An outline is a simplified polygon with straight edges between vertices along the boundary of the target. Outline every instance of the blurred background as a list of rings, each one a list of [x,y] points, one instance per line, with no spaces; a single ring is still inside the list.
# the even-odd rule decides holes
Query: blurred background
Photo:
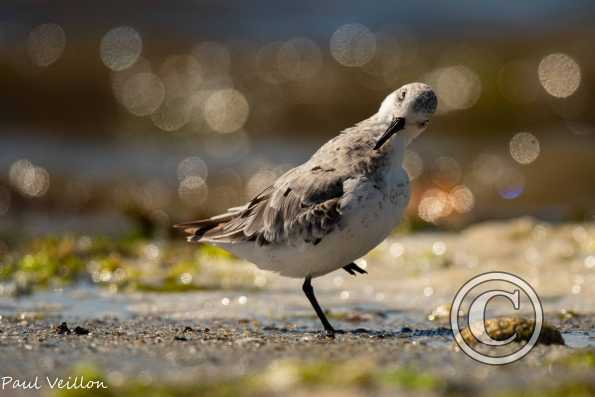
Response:
[[[595,396],[595,316],[595,0],[433,0],[218,1],[214,0],[0,0],[0,373],[18,380],[63,376],[107,379],[109,396],[276,395],[393,395],[544,396]],[[213,246],[188,244],[170,225],[202,217],[245,203],[288,169],[303,162],[328,139],[376,112],[382,100],[397,87],[417,80],[433,85],[440,102],[428,130],[408,148],[404,165],[412,180],[413,193],[404,224],[357,264],[371,274],[354,278],[341,270],[315,280],[317,295],[333,325],[348,332],[331,342],[317,340],[320,323],[300,289],[301,280],[284,278],[254,267]],[[457,289],[473,276],[491,270],[520,275],[539,292],[548,324],[558,328],[568,346],[540,346],[514,367],[481,366],[455,350],[449,329],[450,304]],[[95,390],[55,390],[54,397],[96,395]],[[523,302],[520,314],[533,321]]]
[[[66,232],[121,234],[134,230],[147,235],[168,235],[173,222],[209,215],[248,200],[286,170],[306,160],[316,148],[342,130],[374,113],[385,96],[406,82],[421,81],[432,84],[439,98],[438,113],[427,132],[408,150],[405,166],[413,181],[414,194],[408,212],[409,225],[420,227],[459,228],[475,221],[529,214],[548,221],[592,220],[595,213],[595,150],[594,81],[595,3],[589,0],[520,2],[484,1],[378,1],[373,4],[352,0],[280,2],[265,0],[246,2],[195,1],[146,1],[4,0],[0,12],[0,249],[15,238]]]

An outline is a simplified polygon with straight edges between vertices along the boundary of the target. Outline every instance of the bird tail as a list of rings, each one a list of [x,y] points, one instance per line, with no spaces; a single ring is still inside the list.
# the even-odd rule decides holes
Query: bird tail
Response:
[[[226,213],[214,216],[210,218],[182,223],[172,226],[177,229],[182,229],[187,235],[187,242],[200,242],[204,235],[211,230],[228,222],[238,215],[238,213],[245,209],[243,205],[242,207],[236,207],[228,209]]]

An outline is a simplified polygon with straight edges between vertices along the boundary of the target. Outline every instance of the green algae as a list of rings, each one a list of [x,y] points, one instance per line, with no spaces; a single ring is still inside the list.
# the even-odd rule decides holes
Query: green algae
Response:
[[[275,362],[260,373],[213,381],[205,379],[192,384],[161,384],[147,383],[137,379],[131,379],[117,384],[109,382],[109,378],[93,365],[86,363],[76,365],[68,376],[72,378],[77,377],[90,381],[101,382],[106,388],[59,390],[54,392],[55,397],[81,397],[92,396],[115,397],[125,396],[134,397],[185,397],[202,396],[225,397],[244,397],[266,395],[281,395],[300,390],[311,393],[331,388],[338,390],[353,389],[365,391],[378,391],[388,389],[422,392],[442,391],[445,383],[429,373],[410,368],[402,368],[384,369],[369,361],[360,362],[350,361],[336,362],[292,360],[281,360]]]
[[[0,261],[0,283],[14,284],[16,293],[25,293],[47,288],[60,288],[80,281],[84,281],[118,290],[139,290],[157,292],[180,292],[205,289],[224,288],[237,285],[254,288],[254,273],[245,266],[236,266],[240,263],[235,257],[221,249],[204,245],[191,246],[183,242],[156,241],[141,239],[111,239],[106,237],[68,236],[50,236],[32,240],[13,250]]]
[[[591,369],[595,369],[595,350],[582,350],[577,352],[570,354],[556,361],[556,363],[567,367],[578,368]]]

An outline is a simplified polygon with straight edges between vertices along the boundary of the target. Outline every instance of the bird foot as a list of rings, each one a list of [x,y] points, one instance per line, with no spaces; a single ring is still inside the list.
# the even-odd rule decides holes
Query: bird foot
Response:
[[[322,331],[320,335],[320,338],[325,339],[335,339],[335,336],[338,334],[345,334],[345,331],[343,330],[327,329],[323,331]]]
[[[356,272],[362,274],[367,274],[367,271],[361,268],[357,265],[354,263],[350,263],[350,264],[343,267],[343,269],[353,276],[356,276]]]
[[[335,339],[335,331],[333,330],[326,330],[322,332],[320,336],[321,336],[322,339]]]

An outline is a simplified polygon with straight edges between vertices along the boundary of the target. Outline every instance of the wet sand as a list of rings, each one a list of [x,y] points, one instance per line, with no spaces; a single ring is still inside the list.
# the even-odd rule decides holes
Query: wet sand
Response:
[[[304,395],[314,393],[336,395],[424,395],[515,396],[529,390],[539,395],[594,395],[595,379],[592,375],[595,359],[595,269],[590,265],[595,240],[594,225],[548,225],[524,219],[511,222],[478,225],[459,233],[436,233],[392,237],[366,258],[367,275],[353,277],[341,270],[314,281],[317,296],[336,328],[346,331],[331,339],[321,337],[319,324],[301,291],[301,281],[269,276],[263,288],[220,290],[180,293],[115,293],[95,287],[81,286],[19,298],[0,298],[0,375],[21,379],[41,378],[41,390],[4,389],[2,395],[55,394],[44,382],[44,377],[96,376],[109,387],[104,395],[128,395],[158,393],[164,395]],[[496,269],[520,275],[534,287],[542,300],[546,321],[560,331],[567,345],[537,345],[527,357],[511,365],[496,367],[476,363],[456,348],[443,310],[461,285],[473,275]],[[508,305],[495,305],[490,315],[504,314]],[[59,327],[64,321],[71,333]]]
[[[357,394],[382,394],[387,390],[420,391],[408,383],[362,385],[353,379],[359,375],[345,374],[345,384],[334,378],[347,366],[364,376],[406,368],[432,380],[424,392],[434,396],[455,392],[466,395],[492,395],[527,388],[544,388],[554,390],[571,385],[593,385],[592,368],[571,365],[572,357],[586,351],[595,352],[584,345],[595,345],[593,331],[590,337],[582,331],[594,329],[595,316],[588,316],[567,323],[550,318],[568,339],[568,334],[581,337],[567,340],[576,346],[537,346],[524,360],[505,367],[492,367],[476,363],[455,349],[449,329],[439,326],[380,331],[346,324],[349,330],[330,340],[308,327],[296,327],[292,321],[275,321],[268,325],[254,320],[173,320],[151,317],[142,317],[125,320],[109,319],[72,322],[70,328],[77,326],[91,331],[87,335],[61,334],[55,329],[59,322],[47,320],[23,320],[8,318],[2,319],[0,374],[18,379],[41,378],[42,390],[18,391],[19,395],[53,392],[44,381],[45,377],[68,377],[88,373],[83,368],[90,366],[98,372],[115,394],[135,384],[162,388],[226,387],[239,379],[264,378],[270,383],[262,388],[273,395],[298,394],[313,387],[323,387],[324,383],[313,385],[293,374],[323,363],[329,377],[327,386]],[[17,392],[4,389],[7,396]]]

